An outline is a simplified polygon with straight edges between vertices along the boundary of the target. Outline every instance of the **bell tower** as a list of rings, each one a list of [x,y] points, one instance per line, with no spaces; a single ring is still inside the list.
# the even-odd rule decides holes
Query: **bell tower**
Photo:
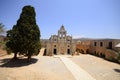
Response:
[[[64,27],[63,24],[60,29],[59,31],[58,29],[58,37],[61,39],[65,39],[67,32]]]

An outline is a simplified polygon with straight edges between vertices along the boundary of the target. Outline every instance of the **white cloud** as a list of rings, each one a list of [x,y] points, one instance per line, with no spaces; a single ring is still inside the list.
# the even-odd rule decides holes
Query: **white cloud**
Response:
[[[84,38],[86,36],[84,35],[73,35],[72,37],[75,39],[80,38]]]

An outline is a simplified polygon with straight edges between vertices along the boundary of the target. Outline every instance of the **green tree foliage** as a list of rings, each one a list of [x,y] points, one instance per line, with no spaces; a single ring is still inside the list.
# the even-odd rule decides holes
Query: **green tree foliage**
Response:
[[[5,27],[1,22],[0,24],[0,34],[4,32],[5,32],[5,28],[3,27]]]
[[[24,8],[23,6],[22,12],[19,19],[18,18],[17,24],[13,26],[12,30],[10,30],[7,32],[7,36],[9,39],[9,40],[6,45],[7,45],[8,49],[15,54],[14,57],[15,59],[18,53],[24,55],[28,57],[28,61],[30,61],[31,57],[31,56],[36,55],[39,53],[40,45],[40,31],[37,24],[36,25],[36,21],[35,16],[36,16],[34,8],[31,6],[25,6]]]
[[[117,57],[118,63],[120,63],[120,52],[119,50]]]

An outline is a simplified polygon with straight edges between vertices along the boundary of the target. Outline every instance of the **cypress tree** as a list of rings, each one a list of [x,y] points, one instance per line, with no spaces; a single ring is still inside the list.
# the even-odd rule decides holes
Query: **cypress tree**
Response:
[[[33,7],[28,5],[29,6],[24,6],[22,10],[22,12],[19,19],[18,18],[17,24],[13,26],[12,30],[9,30],[7,33],[7,37],[8,35],[9,40],[6,45],[7,45],[7,46],[10,50],[10,51],[14,52],[15,56],[14,54],[14,58],[18,53],[24,55],[28,57],[28,61],[30,61],[31,57],[31,56],[36,55],[39,53],[40,45],[40,31],[38,25],[36,23],[36,18],[35,20],[36,15],[35,11]]]

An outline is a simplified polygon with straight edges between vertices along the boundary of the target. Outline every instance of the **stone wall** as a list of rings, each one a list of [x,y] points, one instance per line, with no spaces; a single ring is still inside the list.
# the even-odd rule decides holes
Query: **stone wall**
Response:
[[[120,48],[116,48],[115,45],[118,45],[116,44],[120,43],[120,40],[114,39],[96,39],[98,40],[93,40],[83,41],[76,45],[76,49],[77,48],[84,51],[84,53],[88,53],[98,56],[106,58],[113,57],[115,57],[117,54],[118,51],[119,53],[120,49]]]

